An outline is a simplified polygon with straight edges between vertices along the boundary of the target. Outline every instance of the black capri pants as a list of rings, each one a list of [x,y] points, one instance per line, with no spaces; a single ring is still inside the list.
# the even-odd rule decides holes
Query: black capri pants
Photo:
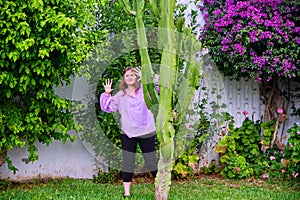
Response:
[[[157,160],[155,144],[155,134],[147,135],[139,137],[134,137],[130,138],[125,134],[121,134],[122,152],[123,163],[122,168],[122,176],[123,182],[131,182],[134,173],[135,163],[135,157],[137,146],[138,143],[140,147],[148,170],[152,173],[153,177],[155,177],[157,173]]]

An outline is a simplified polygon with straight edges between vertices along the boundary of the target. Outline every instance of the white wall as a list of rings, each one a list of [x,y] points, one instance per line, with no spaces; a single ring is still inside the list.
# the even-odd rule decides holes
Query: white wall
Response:
[[[60,177],[83,178],[92,178],[97,172],[97,168],[95,165],[95,159],[91,152],[85,146],[81,141],[79,136],[72,144],[69,140],[64,145],[59,141],[53,141],[53,143],[48,146],[38,143],[36,143],[38,150],[39,159],[33,163],[27,163],[25,162],[28,155],[26,148],[15,148],[9,151],[8,155],[12,160],[14,166],[18,168],[18,170],[15,175],[8,169],[5,163],[0,169],[0,179],[8,178],[11,180],[19,180],[30,179],[38,177]],[[72,99],[76,99],[76,100],[84,98],[88,91],[85,79],[77,78],[70,87],[63,87],[56,89],[56,93],[61,96]],[[78,135],[71,131],[70,135]],[[76,92],[73,91],[76,86]]]
[[[0,179],[8,178],[11,180],[20,180],[37,178],[52,177],[52,178],[59,177],[84,178],[91,178],[96,172],[93,165],[94,158],[84,147],[80,141],[77,138],[74,143],[67,142],[64,144],[58,141],[55,141],[47,147],[41,144],[37,144],[39,159],[33,163],[26,163],[25,161],[28,155],[27,151],[23,148],[15,148],[8,152],[8,156],[12,159],[13,163],[18,169],[15,175],[7,169],[7,164],[3,165],[0,169]]]
[[[47,147],[44,145],[37,143],[39,160],[33,163],[25,163],[22,159],[26,158],[28,154],[24,148],[13,148],[8,154],[11,158],[14,164],[19,170],[16,174],[12,174],[12,172],[8,170],[6,164],[0,168],[0,178],[8,178],[12,180],[20,180],[44,177],[54,177],[91,178],[98,173],[95,159],[99,164],[99,158],[96,159],[92,149],[88,144],[82,142],[79,136],[74,143],[67,142],[63,145],[60,141],[55,141]],[[259,98],[258,84],[245,80],[237,81],[213,75],[212,77],[206,76],[206,84],[218,87],[223,95],[221,100],[227,104],[227,108],[225,110],[235,117],[236,121],[236,126],[240,126],[244,118],[242,111],[247,110],[250,116],[253,114],[256,121],[263,112],[263,108]],[[85,79],[81,78],[77,78],[71,86],[57,89],[57,93],[62,96],[69,97],[76,100],[85,99],[93,100],[93,98],[86,97],[94,93],[90,89]],[[205,165],[217,156],[216,155],[211,148],[203,155],[200,165]],[[293,123],[300,121],[300,117],[290,117],[286,123],[286,128],[290,127]]]

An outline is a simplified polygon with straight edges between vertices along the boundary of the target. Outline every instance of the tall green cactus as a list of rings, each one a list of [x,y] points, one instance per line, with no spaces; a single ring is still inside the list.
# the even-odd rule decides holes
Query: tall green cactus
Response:
[[[185,116],[187,110],[190,105],[194,95],[195,90],[198,85],[198,80],[200,72],[200,67],[195,61],[194,57],[195,49],[200,50],[189,28],[183,28],[184,19],[180,18],[177,22],[175,27],[174,15],[175,5],[175,0],[160,0],[159,3],[155,0],[149,0],[149,4],[154,15],[159,18],[158,36],[159,46],[162,50],[162,55],[160,64],[159,83],[160,87],[159,108],[156,120],[157,136],[160,143],[159,155],[158,172],[155,182],[157,200],[167,200],[171,183],[171,172],[173,167],[175,152],[175,140],[183,140],[183,136],[185,132],[185,128],[175,128],[174,121],[170,120],[173,116],[175,110],[178,114],[177,122],[181,122]],[[156,104],[157,98],[154,91],[153,72],[147,48],[147,41],[145,29],[142,17],[143,16],[145,0],[133,0],[131,5],[129,0],[119,0],[126,12],[135,16],[139,49],[142,63],[142,83],[144,88],[145,98],[148,108],[151,104]],[[179,55],[181,51],[184,51],[186,65],[183,73],[179,73]],[[178,87],[178,74],[182,75],[181,83]],[[176,141],[179,145],[182,142]]]
[[[174,88],[175,90],[176,76],[177,72],[176,67],[175,29],[173,14],[175,4],[175,0],[166,0],[164,1],[160,1],[160,16],[161,18],[159,22],[159,42],[162,46],[163,51],[162,54],[160,70],[160,91],[159,108],[156,122],[157,132],[158,139],[160,143],[159,157],[158,170],[158,174],[155,181],[156,195],[156,199],[167,199],[170,188],[171,182],[171,172],[173,167],[174,155],[174,144],[175,130],[171,120],[173,111]]]
[[[143,87],[144,93],[144,98],[148,108],[149,108],[153,105],[159,104],[158,103],[158,99],[157,95],[155,91],[155,85],[153,82],[153,78],[154,74],[153,72],[151,63],[147,48],[148,46],[145,29],[144,23],[142,18],[144,10],[145,2],[144,0],[133,0],[132,5],[130,4],[129,0],[120,0],[120,3],[123,7],[126,12],[126,13],[135,15],[136,28],[137,34],[137,39],[139,47],[140,57],[141,55],[142,73],[142,79],[141,79]]]

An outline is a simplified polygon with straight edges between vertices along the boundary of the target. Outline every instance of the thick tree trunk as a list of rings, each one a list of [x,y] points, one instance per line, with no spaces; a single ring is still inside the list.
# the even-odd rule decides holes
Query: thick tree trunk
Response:
[[[263,121],[266,122],[273,120],[275,118],[274,113],[276,113],[276,104],[279,96],[280,96],[278,87],[278,83],[276,79],[273,79],[272,82],[263,82],[260,86],[260,97],[265,106],[264,110]]]
[[[275,125],[275,130],[273,133],[273,138],[270,145],[271,149],[275,143],[279,149],[283,150],[285,146],[279,138],[278,135],[278,130],[281,122],[285,121],[286,120],[286,116],[283,112],[284,115],[279,115],[281,114],[277,113],[277,109],[280,108],[284,109],[286,113],[287,108],[283,108],[285,107],[284,101],[284,97],[280,95],[280,91],[278,85],[278,80],[274,78],[269,84],[269,82],[265,82],[260,85],[260,93],[261,93],[260,97],[265,106],[264,111],[263,122],[268,122],[272,120],[277,118]],[[265,145],[262,145],[261,150],[265,152]]]

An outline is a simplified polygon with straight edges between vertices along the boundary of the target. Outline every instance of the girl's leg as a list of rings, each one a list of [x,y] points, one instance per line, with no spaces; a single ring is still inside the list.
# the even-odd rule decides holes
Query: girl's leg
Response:
[[[148,169],[152,174],[155,179],[157,172],[157,161],[158,163],[157,157],[155,145],[155,135],[150,135],[152,136],[144,137],[139,137],[138,139],[139,145],[141,149]]]
[[[124,190],[124,194],[125,196],[129,196],[130,194],[130,187],[132,178],[134,173],[135,159],[135,155],[137,144],[137,140],[134,138],[130,138],[125,134],[121,134],[122,152],[123,162],[122,171],[122,175]]]
[[[123,182],[124,192],[124,197],[129,196],[130,196],[130,190],[131,182]]]

